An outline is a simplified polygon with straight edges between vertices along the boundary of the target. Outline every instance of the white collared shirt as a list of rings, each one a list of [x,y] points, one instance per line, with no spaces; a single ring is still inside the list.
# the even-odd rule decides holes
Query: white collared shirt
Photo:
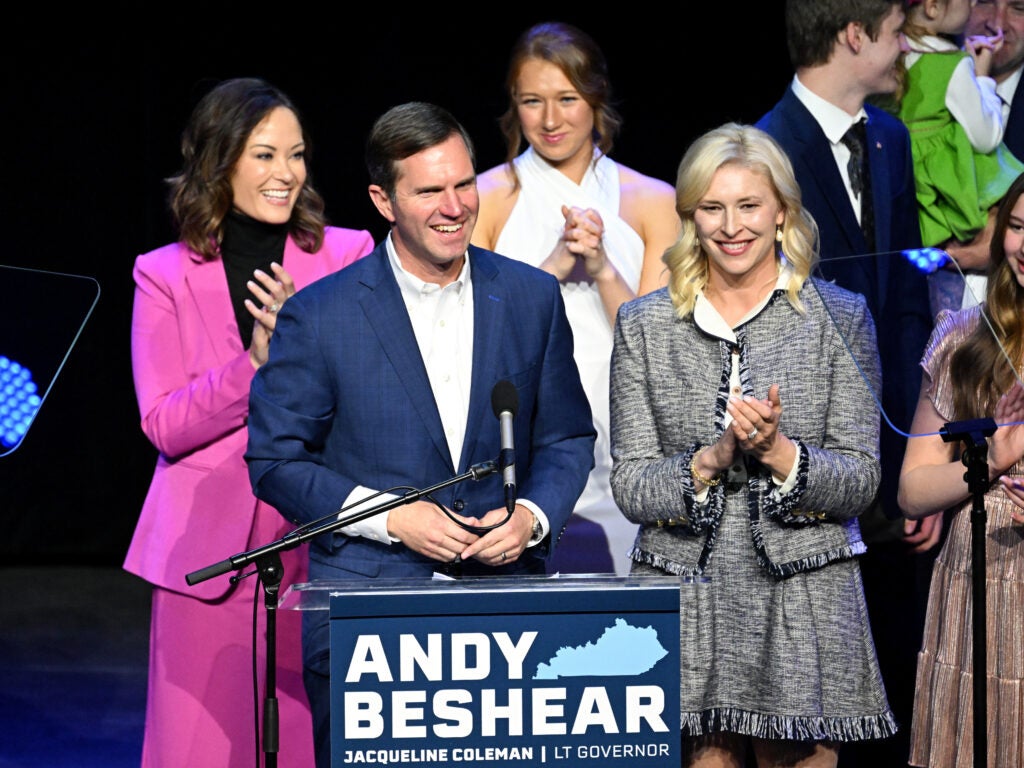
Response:
[[[454,468],[458,469],[467,421],[472,371],[473,329],[473,302],[469,255],[464,257],[463,267],[457,279],[444,287],[418,279],[402,267],[389,234],[386,243],[388,256],[409,315],[445,432]]]
[[[801,83],[795,74],[791,86],[795,95],[817,121],[829,142],[839,171],[847,191],[851,205],[859,224],[861,216],[861,199],[853,191],[847,167],[851,152],[841,140],[852,125],[861,120],[867,120],[867,114],[863,107],[853,116],[814,93]]]
[[[1007,77],[1002,81],[996,83],[996,92],[999,96],[1001,100],[1003,110],[1004,124],[1008,121],[1009,117],[1010,107],[1021,78],[1024,67],[1018,67]]]
[[[389,233],[385,245],[390,264],[398,284],[428,376],[445,433],[454,467],[458,468],[466,429],[472,373],[473,327],[473,299],[470,264],[467,253],[461,272],[456,280],[444,287],[418,279],[402,267]],[[351,536],[362,536],[384,543],[398,541],[387,534],[388,511],[342,527],[341,532]],[[393,494],[374,495],[366,504],[346,509],[345,515],[398,498]],[[358,485],[345,500],[345,507],[371,496],[376,491]]]

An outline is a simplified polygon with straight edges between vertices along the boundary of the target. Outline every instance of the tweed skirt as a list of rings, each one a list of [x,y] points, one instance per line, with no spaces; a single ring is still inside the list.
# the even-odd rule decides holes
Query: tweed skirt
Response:
[[[707,580],[681,584],[680,673],[681,730],[684,736],[726,731],[762,738],[844,742],[888,737],[896,732],[896,723],[887,701],[873,643],[858,563],[852,558],[780,579],[769,575],[756,559],[747,508],[744,487],[729,492],[714,548],[705,572]],[[670,573],[636,550],[631,573],[641,575]],[[670,528],[663,528],[664,536],[678,535]]]

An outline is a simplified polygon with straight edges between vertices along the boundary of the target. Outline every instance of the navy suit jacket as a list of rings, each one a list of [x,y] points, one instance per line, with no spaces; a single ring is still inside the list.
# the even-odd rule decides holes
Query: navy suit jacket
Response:
[[[573,340],[557,280],[541,270],[472,246],[469,250],[474,305],[474,329],[471,390],[463,453],[454,467],[424,363],[383,242],[363,259],[302,289],[285,303],[277,318],[268,362],[259,369],[251,385],[247,460],[255,494],[298,525],[335,514],[356,485],[402,493],[430,488],[500,455],[500,429],[490,401],[494,385],[503,378],[516,386],[518,401],[514,430],[518,496],[536,502],[550,520],[552,536],[524,553],[516,563],[494,570],[474,561],[464,564],[465,574],[543,572],[544,559],[566,525],[592,467],[596,434],[573,354]],[[399,543],[389,545],[335,531],[315,537],[310,543],[310,577],[316,579],[429,576],[438,564]],[[504,506],[502,474],[496,473],[478,480],[465,480],[433,493],[438,502],[468,517]]]
[[[1018,96],[1016,92],[1010,102],[1010,110],[1006,128],[1004,132],[1003,142],[1016,158],[1024,160],[1024,91],[1019,83],[1016,91],[1022,91]]]
[[[897,252],[921,247],[921,241],[909,134],[903,123],[885,111],[865,104],[868,120],[866,129],[875,217],[876,257],[852,258],[870,253],[839,171],[830,143],[817,121],[789,87],[781,100],[755,124],[778,141],[789,157],[806,207],[819,227],[822,276],[865,296],[876,323],[883,374],[882,406],[891,424],[883,426],[881,450],[883,466],[881,496],[887,516],[899,517],[896,494],[905,441],[898,431],[909,431],[919,393],[921,370],[919,366],[932,326],[926,276]]]

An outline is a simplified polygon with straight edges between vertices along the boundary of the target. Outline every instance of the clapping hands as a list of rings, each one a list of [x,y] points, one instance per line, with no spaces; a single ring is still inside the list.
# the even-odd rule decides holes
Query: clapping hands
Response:
[[[1024,454],[1024,387],[1018,379],[1013,385],[999,400],[995,409],[994,417],[997,427],[989,443],[988,460],[991,478],[994,479],[1005,472],[1018,462]]]
[[[293,277],[277,262],[271,264],[273,275],[268,275],[261,270],[255,270],[254,279],[247,282],[248,288],[257,301],[246,299],[245,304],[254,321],[252,339],[248,352],[253,366],[257,369],[268,360],[270,339],[276,326],[277,314],[283,304],[296,290]]]
[[[563,205],[560,209],[565,220],[560,238],[553,252],[541,266],[556,276],[560,282],[595,280],[608,265],[603,245],[604,223],[599,213],[591,208],[585,209]]]

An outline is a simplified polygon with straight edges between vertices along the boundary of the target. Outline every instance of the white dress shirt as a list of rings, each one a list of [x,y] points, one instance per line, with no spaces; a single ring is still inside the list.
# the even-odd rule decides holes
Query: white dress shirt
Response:
[[[867,114],[863,107],[854,115],[850,115],[844,110],[814,93],[801,83],[795,75],[791,86],[794,94],[807,109],[818,123],[830,143],[842,179],[846,188],[852,208],[860,224],[861,204],[860,196],[854,193],[847,168],[850,157],[850,151],[842,141],[843,136],[857,122],[867,119]]]
[[[467,253],[458,279],[443,287],[417,278],[403,268],[389,233],[385,243],[390,264],[397,280],[427,372],[448,444],[453,467],[459,468],[467,421],[472,377],[474,310],[470,260]],[[362,536],[383,543],[391,543],[399,541],[387,533],[388,510],[340,528],[341,532],[351,536]],[[363,486],[356,486],[345,501],[343,514],[347,516],[398,498],[397,494],[381,493]],[[535,546],[551,530],[546,516],[536,504],[527,499],[520,498],[516,501],[530,509],[541,523],[542,535],[529,541],[528,546]]]
[[[403,269],[389,233],[385,244],[390,264],[397,280],[427,372],[444,429],[454,467],[458,468],[466,427],[471,383],[474,317],[470,262],[467,254],[459,278],[444,287],[421,280]],[[398,541],[387,534],[388,510],[340,528],[343,533],[353,536],[362,536],[384,543]],[[345,510],[345,516],[399,497],[395,494],[379,494],[368,500],[377,491],[358,485],[349,495],[344,506],[368,499],[365,503]]]

